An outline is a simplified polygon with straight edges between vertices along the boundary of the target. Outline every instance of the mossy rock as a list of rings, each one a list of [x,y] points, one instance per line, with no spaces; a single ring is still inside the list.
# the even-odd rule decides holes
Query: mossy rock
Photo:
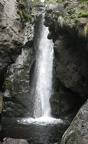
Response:
[[[32,20],[32,16],[29,14],[27,10],[25,1],[22,0],[17,2],[19,3],[18,6],[17,13],[18,13],[21,19],[22,24],[24,24],[24,22],[29,21],[31,21]]]
[[[79,12],[78,17],[88,17],[88,11],[82,11],[84,12]]]
[[[6,80],[6,88],[10,90],[11,92],[12,88],[12,84],[13,85],[12,81],[8,80]]]
[[[19,4],[18,7],[20,9],[25,9],[26,8],[26,4],[27,3],[23,2]]]
[[[32,18],[32,16],[28,14],[26,10],[22,10],[22,14],[25,20],[30,21]]]

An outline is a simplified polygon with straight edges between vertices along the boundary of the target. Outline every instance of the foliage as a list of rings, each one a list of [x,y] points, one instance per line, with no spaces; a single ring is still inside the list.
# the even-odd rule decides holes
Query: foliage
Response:
[[[88,11],[82,11],[84,12],[79,12],[78,17],[88,17]]]
[[[22,12],[19,8],[17,11],[17,12],[20,16],[22,22],[24,18],[24,16],[23,18]]]
[[[22,10],[22,14],[24,18],[28,21],[32,19],[32,17],[24,10]]]
[[[31,21],[32,18],[31,15],[29,15],[26,8],[26,4],[24,0],[17,0],[18,4],[18,7],[17,12],[20,16],[22,23],[24,23],[26,21]]]

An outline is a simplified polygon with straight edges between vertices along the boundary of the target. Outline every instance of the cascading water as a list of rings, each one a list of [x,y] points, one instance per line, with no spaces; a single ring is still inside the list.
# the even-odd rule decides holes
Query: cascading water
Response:
[[[67,125],[66,125],[64,121],[60,119],[56,119],[51,117],[51,110],[49,101],[50,97],[52,94],[52,85],[53,65],[53,44],[52,40],[48,40],[47,38],[48,32],[48,28],[43,25],[43,19],[41,15],[38,17],[37,18],[35,26],[37,30],[36,29],[35,32],[35,38],[34,42],[36,51],[36,61],[32,67],[30,75],[31,75],[30,82],[31,89],[30,90],[30,94],[28,90],[29,88],[28,86],[26,90],[26,87],[21,87],[23,88],[24,94],[26,101],[28,101],[28,110],[27,117],[23,118],[5,118],[5,121],[3,117],[2,124],[3,125],[2,132],[2,136],[0,133],[1,139],[5,137],[19,138],[26,139],[32,144],[48,144],[52,143],[55,144],[56,143],[60,144],[60,140],[64,131],[65,131],[69,123],[67,121]],[[29,68],[27,64],[26,66],[28,67],[26,73],[29,79],[29,74],[28,72]],[[42,3],[45,0],[41,0]],[[23,71],[24,73],[25,75],[25,71]],[[27,94],[28,92],[28,96],[27,98]],[[32,107],[34,104],[34,108]],[[25,57],[24,61],[26,59]],[[30,60],[28,61],[27,59],[28,63]],[[24,93],[26,92],[27,90],[27,93]],[[28,80],[27,83],[28,85]],[[34,115],[33,113],[34,110]],[[30,0],[26,0],[28,1]],[[30,111],[29,109],[30,107]],[[13,130],[12,128],[13,126]]]
[[[36,78],[35,94],[34,95],[35,99],[34,110],[34,116],[35,118],[42,117],[50,117],[50,105],[49,100],[52,93],[52,82],[53,60],[53,43],[51,39],[50,41],[47,37],[48,33],[48,28],[43,25],[43,20],[41,24],[42,25],[41,30],[41,34],[40,38],[39,42],[40,41],[37,49],[36,64],[35,68]]]

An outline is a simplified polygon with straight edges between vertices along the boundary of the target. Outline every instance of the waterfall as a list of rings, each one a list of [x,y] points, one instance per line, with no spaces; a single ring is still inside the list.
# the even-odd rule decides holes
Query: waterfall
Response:
[[[50,109],[50,104],[49,100],[52,93],[52,81],[53,65],[53,43],[51,39],[50,41],[47,37],[48,33],[49,33],[48,28],[43,25],[43,21],[41,24],[42,25],[41,28],[41,35],[39,41],[38,47],[37,50],[36,63],[35,68],[35,72],[34,72],[36,76],[35,92],[34,97],[35,97],[34,110],[34,116],[35,118],[42,117],[50,117],[51,115]]]

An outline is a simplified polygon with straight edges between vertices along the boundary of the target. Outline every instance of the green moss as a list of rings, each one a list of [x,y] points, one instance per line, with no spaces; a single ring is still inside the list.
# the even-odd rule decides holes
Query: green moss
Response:
[[[73,13],[69,15],[64,17],[66,19],[73,19],[77,17],[76,13],[74,11]]]
[[[22,10],[22,14],[25,20],[30,21],[32,18],[27,12],[26,10]]]
[[[84,12],[83,10],[83,12],[79,12],[78,17],[88,17],[88,11]]]
[[[22,22],[24,19],[24,18],[22,14],[22,12],[19,8],[17,11],[17,12],[20,16]]]
[[[80,7],[82,10],[85,6],[85,4],[80,4],[79,8]]]
[[[22,24],[23,25],[25,21],[31,21],[32,18],[31,15],[28,14],[28,12],[26,8],[26,4],[24,0],[18,1],[20,0],[17,0],[18,4],[19,2],[17,12],[20,16]]]

